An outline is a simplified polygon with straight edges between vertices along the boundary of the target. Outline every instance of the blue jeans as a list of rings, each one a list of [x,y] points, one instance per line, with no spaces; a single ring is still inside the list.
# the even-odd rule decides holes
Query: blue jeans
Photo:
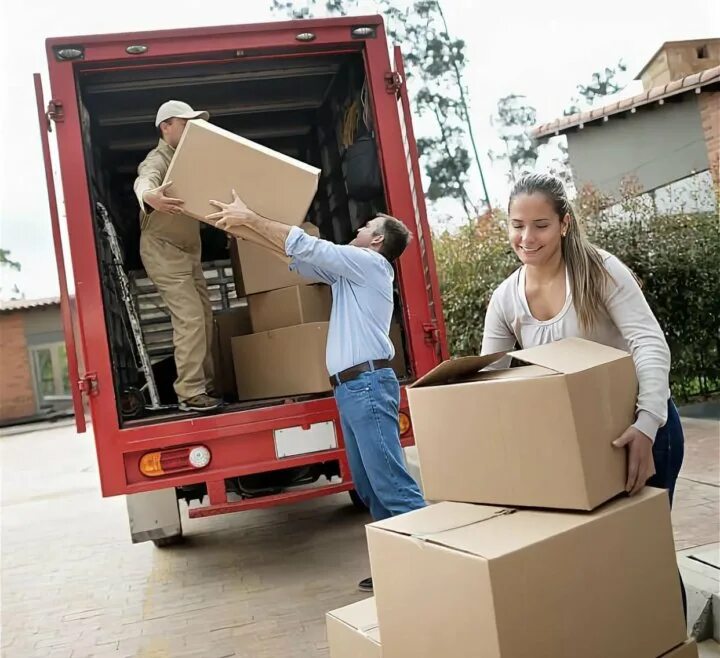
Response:
[[[655,487],[667,489],[672,507],[676,483],[682,464],[684,453],[684,434],[677,409],[671,397],[668,401],[668,417],[665,425],[658,430],[653,447],[653,456],[656,473],[647,481],[647,485]],[[687,595],[681,575],[680,577],[682,603],[685,616],[687,616]]]
[[[385,368],[363,373],[355,379],[337,386],[334,393],[339,412],[347,456],[356,492],[369,509],[374,520],[380,520],[424,507],[426,504],[417,484],[407,471],[399,438],[399,412],[400,390],[396,376],[392,369]]]
[[[653,447],[653,456],[656,473],[648,480],[647,485],[649,486],[667,489],[669,494],[671,507],[673,501],[676,482],[682,465],[684,453],[684,435],[678,412],[673,400],[668,399],[668,416],[666,424],[658,430]]]

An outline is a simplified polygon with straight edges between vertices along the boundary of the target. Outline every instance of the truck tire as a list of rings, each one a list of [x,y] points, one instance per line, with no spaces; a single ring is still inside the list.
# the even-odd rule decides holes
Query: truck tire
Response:
[[[361,511],[365,511],[365,512],[369,511],[367,507],[358,494],[355,489],[353,489],[348,492],[353,505],[357,509]]]
[[[181,532],[180,534],[168,537],[161,538],[152,540],[153,544],[158,548],[164,548],[174,546],[181,544],[184,540],[183,534]]]

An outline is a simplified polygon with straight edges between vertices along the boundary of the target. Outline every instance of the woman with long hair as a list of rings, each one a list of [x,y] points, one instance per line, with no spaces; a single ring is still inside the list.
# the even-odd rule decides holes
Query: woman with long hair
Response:
[[[482,346],[482,354],[511,350],[517,345],[523,349],[569,337],[580,337],[630,352],[634,360],[639,386],[635,422],[612,444],[628,452],[627,492],[633,496],[647,484],[668,490],[671,504],[683,457],[684,437],[678,413],[669,392],[670,352],[661,329],[642,292],[637,278],[617,257],[596,247],[589,242],[576,218],[561,180],[547,174],[530,174],[521,178],[512,189],[508,209],[508,226],[510,245],[523,264],[494,291],[486,315]]]

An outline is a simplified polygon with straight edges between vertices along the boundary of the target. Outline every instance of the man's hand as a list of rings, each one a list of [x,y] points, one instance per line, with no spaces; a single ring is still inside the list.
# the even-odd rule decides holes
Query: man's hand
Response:
[[[183,210],[184,201],[180,199],[166,196],[165,191],[168,187],[172,185],[172,180],[158,187],[144,192],[142,197],[144,202],[155,210],[170,214],[181,214]]]
[[[205,218],[209,221],[215,221],[215,226],[220,229],[227,231],[231,231],[232,229],[248,225],[251,220],[258,217],[238,196],[235,190],[232,190],[233,201],[229,204],[214,200],[210,200],[210,203],[220,209],[220,211],[209,215]]]
[[[631,496],[640,492],[650,477],[655,474],[655,470],[652,449],[654,444],[650,438],[632,425],[617,439],[612,444],[617,448],[627,447],[628,455],[628,470],[626,486],[626,490]]]

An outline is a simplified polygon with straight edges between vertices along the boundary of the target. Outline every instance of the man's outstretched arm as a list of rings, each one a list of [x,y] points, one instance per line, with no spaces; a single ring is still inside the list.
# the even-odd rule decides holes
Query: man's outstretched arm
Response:
[[[221,210],[206,217],[211,221],[215,221],[218,228],[237,235],[240,227],[249,228],[262,236],[276,248],[282,249],[284,254],[292,257],[297,263],[306,263],[329,274],[339,275],[362,284],[366,277],[365,266],[369,256],[364,249],[334,243],[307,235],[299,228],[290,226],[262,217],[249,208],[237,195],[233,189],[233,203],[227,204],[217,201],[210,202]]]

